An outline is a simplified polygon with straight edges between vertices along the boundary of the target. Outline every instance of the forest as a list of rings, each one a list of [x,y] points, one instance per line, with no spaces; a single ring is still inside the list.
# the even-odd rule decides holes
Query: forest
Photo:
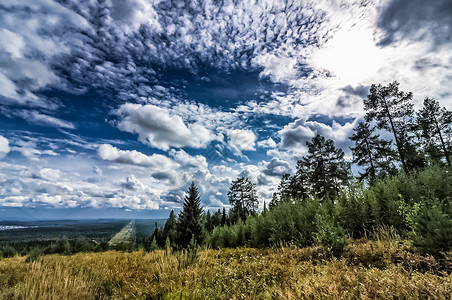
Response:
[[[357,125],[349,139],[355,143],[351,149],[354,159],[350,162],[345,159],[343,150],[336,147],[333,140],[317,135],[306,143],[308,152],[295,166],[296,174],[284,174],[268,208],[265,202],[263,211],[258,212],[258,201],[255,184],[247,178],[241,177],[233,181],[228,195],[231,208],[228,213],[224,208],[212,214],[208,211],[203,213],[197,189],[193,182],[188,190],[183,209],[177,218],[172,211],[164,227],[155,231],[151,238],[142,241],[145,249],[157,249],[170,245],[175,249],[186,248],[192,238],[194,242],[214,248],[235,247],[268,247],[278,245],[295,245],[301,247],[316,245],[325,247],[337,254],[341,253],[350,238],[356,239],[368,237],[382,228],[389,228],[411,241],[422,253],[441,258],[452,249],[452,207],[450,203],[452,192],[451,164],[450,159],[452,128],[452,112],[440,107],[438,101],[425,97],[422,109],[415,111],[412,104],[413,95],[400,90],[397,81],[385,86],[372,84],[368,97],[364,100],[365,120]],[[353,178],[351,171],[351,163],[360,166],[359,176]],[[383,134],[394,139],[382,139]]]

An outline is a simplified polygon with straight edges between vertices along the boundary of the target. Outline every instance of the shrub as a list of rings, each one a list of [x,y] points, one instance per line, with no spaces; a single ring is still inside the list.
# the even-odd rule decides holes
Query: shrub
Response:
[[[432,200],[414,205],[409,213],[406,214],[407,222],[410,226],[412,230],[409,236],[413,242],[414,246],[418,247],[423,253],[431,254],[436,257],[440,257],[442,252],[452,251],[452,205],[449,203],[442,203],[438,200]]]
[[[341,254],[346,244],[346,235],[344,230],[337,221],[337,217],[334,213],[334,207],[325,203],[319,210],[316,215],[315,222],[316,229],[315,238],[316,242],[320,245],[329,248],[336,255]]]

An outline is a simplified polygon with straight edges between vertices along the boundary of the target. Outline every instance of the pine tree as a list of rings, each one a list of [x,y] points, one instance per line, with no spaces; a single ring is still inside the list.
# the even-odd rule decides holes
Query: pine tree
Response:
[[[209,210],[208,210],[206,215],[205,213],[205,228],[207,232],[211,232],[213,229],[213,224],[211,215]]]
[[[221,226],[229,225],[229,219],[226,213],[226,210],[224,206],[223,208],[221,222]]]
[[[310,141],[306,142],[308,149],[308,155],[302,158],[302,164],[308,168],[306,171],[309,172],[309,181],[316,196],[323,198],[324,197],[330,197],[339,195],[340,186],[347,183],[350,171],[350,164],[344,160],[344,152],[340,149],[335,147],[333,140],[328,139],[318,134]]]
[[[393,174],[395,171],[395,167],[392,163],[390,158],[395,155],[390,146],[391,142],[379,138],[379,135],[374,133],[375,128],[370,128],[369,124],[365,122],[360,122],[356,128],[354,128],[354,134],[349,138],[355,142],[355,147],[351,147],[353,155],[353,163],[355,163],[359,166],[368,166],[364,169],[364,173],[360,173],[360,181],[367,178],[370,184],[374,183],[377,177],[382,177],[388,174]]]
[[[213,228],[217,226],[221,226],[222,217],[222,213],[220,209],[218,209],[214,214],[212,217],[212,224]]]
[[[229,203],[233,206],[232,211],[232,217],[233,221],[237,222],[239,220],[245,221],[247,217],[253,214],[257,211],[258,203],[258,198],[255,189],[255,185],[249,179],[244,177],[240,177],[233,181],[229,193],[228,191]]]
[[[296,172],[294,176],[292,177],[291,182],[291,191],[292,197],[293,197],[297,199],[305,200],[308,198],[309,194],[309,165],[305,165],[307,164],[301,160],[297,162]]]
[[[291,185],[290,187],[291,182],[291,178],[290,174],[283,174],[281,178],[280,182],[277,188],[277,192],[278,200],[281,202],[290,202],[292,197],[291,196]]]
[[[448,165],[451,166],[450,153],[451,142],[450,138],[452,134],[452,112],[440,107],[439,102],[430,98],[425,98],[423,108],[417,113],[417,120],[418,128],[421,132],[421,136],[425,142],[425,147],[427,152],[434,161],[438,161],[440,156],[444,157]]]
[[[163,242],[168,238],[169,238],[171,242],[175,242],[177,237],[177,224],[176,217],[173,210],[171,210],[170,214],[164,226],[163,230],[159,239],[158,240],[163,247]]]
[[[370,93],[364,101],[364,108],[367,112],[365,118],[368,123],[375,120],[379,129],[384,129],[393,133],[397,148],[404,172],[408,172],[410,169],[406,160],[410,157],[407,152],[414,146],[410,144],[410,135],[407,131],[407,124],[411,123],[414,114],[412,101],[412,92],[407,93],[400,91],[398,82],[393,82],[387,86],[377,85],[373,84],[370,89]],[[414,160],[417,158],[412,156]],[[412,163],[414,166],[416,163]]]
[[[200,207],[201,201],[199,195],[198,190],[193,181],[192,182],[185,197],[184,202],[183,208],[179,215],[177,223],[177,242],[178,246],[185,248],[189,243],[193,235],[198,243],[202,243],[202,225],[201,221],[202,215],[202,208]]]

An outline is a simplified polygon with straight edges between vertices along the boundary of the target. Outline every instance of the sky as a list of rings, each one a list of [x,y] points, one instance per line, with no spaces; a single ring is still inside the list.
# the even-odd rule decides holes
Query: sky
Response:
[[[212,211],[228,205],[227,191],[235,178],[245,176],[256,184],[261,207],[270,201],[282,174],[294,172],[296,161],[306,154],[306,142],[317,133],[331,139],[350,157],[350,137],[354,126],[365,116],[362,101],[367,95],[371,84],[386,84],[397,79],[402,90],[413,92],[415,108],[420,108],[425,97],[433,97],[448,109],[452,109],[452,0],[337,0],[257,1],[59,0],[3,0],[0,4],[0,217],[26,215],[31,218],[43,215],[68,218],[83,216],[83,211],[98,211],[100,216],[143,216],[166,217],[171,209],[180,209],[187,186],[192,180],[199,188],[203,207]]]

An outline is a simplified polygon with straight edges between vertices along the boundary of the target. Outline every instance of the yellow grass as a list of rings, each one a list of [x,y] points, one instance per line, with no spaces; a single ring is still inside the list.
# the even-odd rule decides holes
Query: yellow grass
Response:
[[[34,263],[26,263],[23,256],[0,260],[0,299],[206,299],[399,299],[450,299],[452,292],[452,274],[439,271],[439,265],[433,258],[423,257],[414,253],[403,243],[391,240],[357,241],[351,244],[342,257],[338,259],[330,257],[328,252],[318,248],[240,249],[200,250],[197,262],[190,264],[186,253],[159,251],[148,253],[141,251],[129,253],[110,251],[102,253],[82,253],[70,256],[49,255]]]

